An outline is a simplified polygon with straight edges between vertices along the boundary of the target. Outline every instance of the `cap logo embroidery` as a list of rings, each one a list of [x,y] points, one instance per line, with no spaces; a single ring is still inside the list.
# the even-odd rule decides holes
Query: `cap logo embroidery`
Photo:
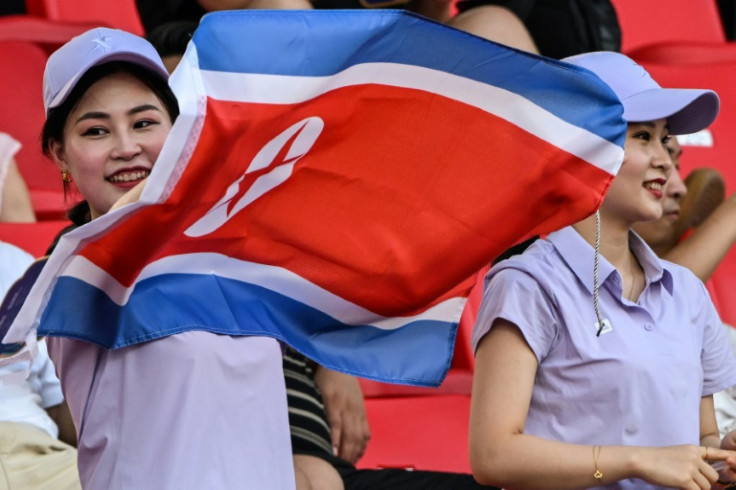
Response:
[[[109,43],[111,39],[108,35],[104,37],[92,40],[94,45],[91,51],[94,51],[99,48],[104,52],[108,51],[112,49]]]

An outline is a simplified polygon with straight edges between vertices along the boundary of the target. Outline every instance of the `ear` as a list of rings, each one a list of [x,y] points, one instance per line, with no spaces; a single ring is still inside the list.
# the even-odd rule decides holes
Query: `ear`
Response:
[[[61,170],[68,170],[68,166],[66,162],[65,155],[62,143],[57,141],[51,141],[49,149],[52,158],[57,167]]]

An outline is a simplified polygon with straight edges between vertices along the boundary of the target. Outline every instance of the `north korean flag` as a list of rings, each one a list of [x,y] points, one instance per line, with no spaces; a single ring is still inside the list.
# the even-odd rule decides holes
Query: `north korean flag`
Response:
[[[171,83],[183,108],[138,202],[115,211],[67,235],[54,252],[4,341],[21,342],[34,327],[42,334],[68,336],[116,349],[193,329],[229,335],[265,335],[279,338],[327,367],[378,380],[427,385],[439,385],[450,363],[457,324],[473,275],[506,248],[530,235],[552,231],[584,218],[596,210],[622,161],[625,126],[619,101],[604,83],[584,69],[507,48],[406,12],[384,11],[230,11],[205,15]]]

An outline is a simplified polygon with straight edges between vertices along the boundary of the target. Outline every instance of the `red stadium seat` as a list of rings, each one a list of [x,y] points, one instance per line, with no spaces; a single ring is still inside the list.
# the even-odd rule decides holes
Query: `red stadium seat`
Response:
[[[367,416],[372,436],[365,454],[357,464],[358,468],[400,468],[469,473],[468,444],[469,413],[474,361],[470,338],[482,297],[482,285],[486,269],[478,274],[475,286],[471,292],[459,326],[452,364],[445,380],[439,388],[424,388],[373,382],[360,379],[365,398]]]
[[[688,65],[696,64],[709,65],[723,63],[730,63],[736,61],[736,43],[715,44],[711,43],[677,42],[673,42],[644,46],[626,53],[632,58],[640,63],[671,64]]]
[[[0,40],[28,41],[41,46],[48,55],[72,38],[98,25],[87,23],[52,21],[47,19],[28,15],[11,15],[9,16],[0,16]]]
[[[54,21],[88,23],[121,29],[139,35],[144,35],[144,31],[136,5],[135,0],[95,1],[79,0],[26,0],[26,9],[30,15],[44,18]]]
[[[438,396],[420,396],[373,398],[366,400],[366,408],[372,436],[365,454],[357,464],[358,468],[409,468],[414,469],[469,473],[470,467],[468,452],[468,436],[470,397],[466,395],[440,395]]]
[[[62,184],[59,172],[55,165],[44,156],[40,149],[40,135],[45,116],[42,97],[42,81],[47,55],[40,47],[32,43],[23,41],[0,41],[0,64],[3,68],[0,78],[0,93],[7,94],[3,99],[3,109],[0,113],[0,130],[9,134],[23,145],[16,158],[19,169],[29,189],[34,209],[39,220],[63,218],[66,210]]]
[[[617,13],[622,32],[622,52],[627,53],[647,45],[672,42],[725,43],[726,39],[717,5],[715,0],[611,0]]]
[[[32,223],[10,223],[0,222],[0,240],[18,246],[37,258],[43,256],[57,234],[64,228],[71,223],[66,220],[51,220]]]

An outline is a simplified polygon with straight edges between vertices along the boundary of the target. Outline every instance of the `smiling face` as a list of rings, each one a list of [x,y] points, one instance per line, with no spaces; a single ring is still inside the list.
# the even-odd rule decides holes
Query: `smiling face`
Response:
[[[661,217],[663,211],[662,204],[665,193],[665,184],[672,171],[672,163],[666,147],[669,137],[665,118],[656,121],[639,123],[629,123],[627,131],[623,164],[612,184],[601,206],[601,215],[621,222],[628,228],[637,222],[655,220]]]
[[[98,80],[87,90],[69,114],[65,122],[63,142],[52,142],[51,154],[60,170],[67,170],[84,198],[88,201],[93,219],[107,212],[115,201],[149,174],[159,154],[172,125],[171,119],[162,103],[150,88],[133,75],[123,72],[116,72]]]

